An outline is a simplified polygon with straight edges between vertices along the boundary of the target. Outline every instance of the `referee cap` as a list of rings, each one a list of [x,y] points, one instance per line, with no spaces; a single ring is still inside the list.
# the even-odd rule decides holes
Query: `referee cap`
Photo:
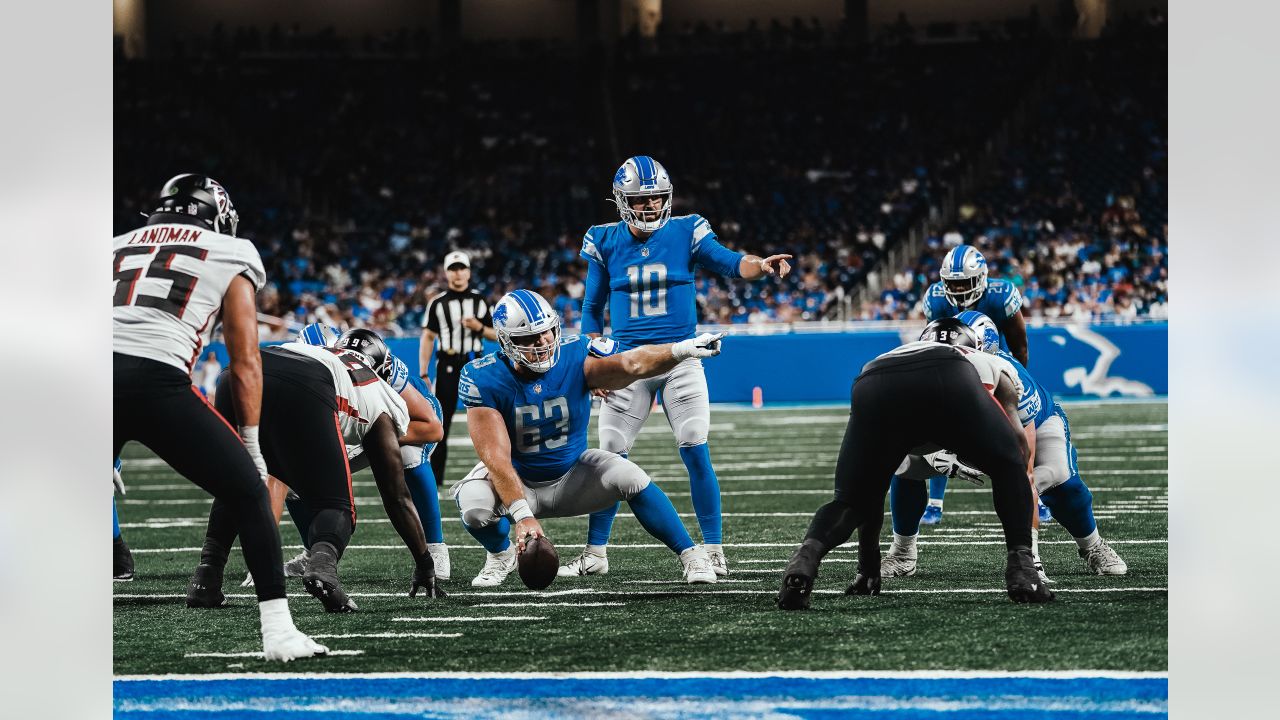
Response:
[[[454,251],[447,254],[444,261],[444,267],[447,269],[457,264],[470,268],[470,263],[469,256],[464,251]]]

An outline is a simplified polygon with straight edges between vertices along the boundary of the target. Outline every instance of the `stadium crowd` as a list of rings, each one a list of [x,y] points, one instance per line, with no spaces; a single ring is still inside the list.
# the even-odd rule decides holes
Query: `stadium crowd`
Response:
[[[551,297],[569,326],[577,325],[586,268],[577,255],[586,226],[618,219],[607,199],[613,170],[626,155],[643,152],[661,159],[674,176],[676,213],[704,214],[726,246],[795,254],[797,271],[783,284],[752,285],[699,276],[702,321],[729,323],[918,317],[917,301],[949,245],[971,241],[987,255],[994,277],[1009,277],[1024,291],[1032,317],[1123,318],[1164,313],[1167,285],[1164,82],[1160,35],[1073,45],[1067,71],[1028,137],[1016,141],[977,195],[962,202],[954,223],[936,229],[914,266],[878,270],[893,275],[880,299],[851,312],[846,299],[912,224],[935,216],[937,200],[1014,108],[1025,89],[1050,66],[1050,44],[1028,36],[919,46],[899,31],[863,47],[813,22],[738,33],[702,28],[621,42],[609,64],[546,42],[431,49],[429,39],[412,32],[345,42],[330,33],[217,31],[207,39],[174,45],[184,63],[117,60],[116,109],[117,190],[116,232],[128,230],[153,201],[156,184],[176,170],[197,169],[223,181],[245,216],[241,232],[259,244],[271,283],[259,296],[261,314],[284,320],[271,328],[280,337],[310,321],[370,327],[386,335],[416,335],[429,297],[445,286],[440,260],[453,248],[472,254],[475,288],[492,298],[522,286]]]

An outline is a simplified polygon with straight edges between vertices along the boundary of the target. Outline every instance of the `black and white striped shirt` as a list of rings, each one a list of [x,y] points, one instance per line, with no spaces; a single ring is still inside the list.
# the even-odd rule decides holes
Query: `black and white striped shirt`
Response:
[[[484,297],[474,290],[459,292],[448,290],[431,299],[424,317],[423,327],[437,335],[439,343],[438,362],[451,357],[476,357],[482,352],[483,332],[472,331],[464,326],[462,319],[475,316],[484,326],[493,327],[489,306]]]

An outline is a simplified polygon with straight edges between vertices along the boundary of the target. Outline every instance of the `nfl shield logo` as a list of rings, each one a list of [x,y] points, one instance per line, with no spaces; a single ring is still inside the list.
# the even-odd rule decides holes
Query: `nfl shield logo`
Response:
[[[648,257],[650,253],[649,248],[645,247],[641,248],[641,253],[642,257]]]
[[[540,394],[542,390],[542,387],[540,383],[536,383],[533,387],[533,391]]]

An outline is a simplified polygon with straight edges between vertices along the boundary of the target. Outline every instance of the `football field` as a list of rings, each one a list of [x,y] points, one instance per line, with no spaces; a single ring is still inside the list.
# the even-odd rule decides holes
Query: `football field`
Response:
[[[453,566],[446,599],[407,598],[412,562],[387,520],[368,471],[354,476],[359,522],[339,572],[360,613],[328,616],[294,578],[288,582],[296,625],[332,649],[328,658],[269,665],[258,656],[257,613],[239,550],[233,553],[224,588],[231,606],[217,610],[187,610],[184,588],[197,561],[210,499],[138,445],[124,449],[127,497],[117,499],[123,534],[135,553],[137,580],[114,585],[114,662],[117,715],[154,718],[234,711],[253,717],[288,711],[358,714],[364,717],[474,717],[516,710],[533,695],[552,697],[562,715],[588,717],[617,712],[660,717],[773,715],[815,717],[861,709],[898,717],[943,710],[981,710],[986,718],[1021,715],[1032,709],[1041,717],[1147,717],[1167,713],[1168,548],[1167,403],[1155,401],[1066,404],[1083,477],[1092,489],[1100,531],[1129,564],[1128,576],[1109,579],[1088,574],[1069,535],[1055,523],[1041,530],[1041,554],[1059,599],[1044,606],[1015,605],[1005,597],[1003,540],[988,488],[952,483],[942,524],[923,528],[917,576],[887,580],[881,597],[845,597],[857,561],[853,548],[836,550],[824,561],[810,612],[783,613],[773,606],[783,567],[817,507],[830,499],[833,470],[848,407],[714,408],[710,447],[721,483],[729,577],[712,586],[685,586],[674,554],[647,535],[624,506],[615,523],[607,577],[559,578],[544,592],[527,591],[514,572],[501,588],[472,589],[469,583],[484,561],[484,551],[466,533],[447,492],[440,499]],[[664,416],[653,414],[631,457],[660,483],[697,539],[686,473]],[[578,554],[585,539],[586,518],[543,521],[564,562]],[[462,476],[476,461],[461,423],[451,445],[449,482]],[[287,559],[301,548],[288,517],[280,527]],[[323,691],[308,684],[309,673],[337,673]],[[477,696],[510,698],[504,705],[462,702]],[[727,706],[688,702],[718,695]]]

